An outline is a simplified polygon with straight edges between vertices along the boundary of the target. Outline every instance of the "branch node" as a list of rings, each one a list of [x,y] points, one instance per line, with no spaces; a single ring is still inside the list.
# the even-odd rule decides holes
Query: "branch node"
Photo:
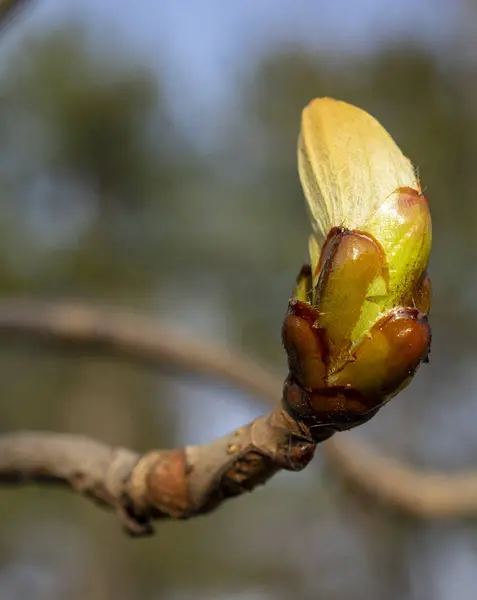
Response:
[[[156,517],[167,516],[178,519],[187,517],[190,507],[187,480],[188,471],[185,452],[183,448],[172,450],[151,451],[141,457],[131,472],[127,486],[127,494],[134,508],[134,515],[147,515]]]

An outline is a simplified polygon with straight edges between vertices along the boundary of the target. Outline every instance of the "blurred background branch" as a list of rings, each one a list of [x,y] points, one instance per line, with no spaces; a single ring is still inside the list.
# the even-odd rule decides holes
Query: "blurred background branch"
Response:
[[[174,373],[190,373],[226,381],[273,407],[277,404],[281,395],[282,384],[279,377],[260,367],[256,362],[217,344],[196,339],[155,318],[129,311],[114,310],[110,307],[101,308],[70,302],[38,303],[4,298],[0,303],[0,335],[38,337],[51,344],[65,343],[92,351],[109,353]]]

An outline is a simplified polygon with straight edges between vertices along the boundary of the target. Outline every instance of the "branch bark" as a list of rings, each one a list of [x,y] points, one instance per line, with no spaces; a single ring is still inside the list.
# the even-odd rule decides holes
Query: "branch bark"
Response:
[[[165,518],[186,519],[209,512],[226,500],[252,490],[258,485],[263,483],[281,469],[300,470],[306,466],[314,455],[315,443],[303,438],[296,425],[284,411],[278,409],[268,415],[259,418],[210,444],[169,450],[154,450],[141,455],[124,448],[113,448],[85,437],[47,432],[18,432],[0,436],[0,484],[22,484],[27,483],[64,485],[101,505],[115,510],[125,529],[132,536],[143,536],[153,533],[152,520]]]
[[[152,532],[151,521],[157,518],[189,518],[212,510],[226,499],[251,490],[281,469],[298,470],[304,468],[314,454],[315,446],[298,423],[279,407],[271,413],[211,444],[174,450],[156,450],[140,456],[127,449],[113,448],[86,438],[52,433],[14,433],[0,436],[0,484],[33,482],[62,484],[116,510],[130,534],[143,535]],[[24,335],[116,353],[149,365],[194,373],[223,380],[275,406],[280,395],[280,379],[248,360],[225,349],[194,341],[149,317],[70,304],[37,304],[3,301],[0,305],[0,335]],[[339,434],[324,444],[325,455],[334,469],[356,488],[391,507],[419,517],[443,517],[477,514],[477,472],[457,473],[423,472],[381,455],[363,442]],[[323,441],[330,434],[323,430]]]

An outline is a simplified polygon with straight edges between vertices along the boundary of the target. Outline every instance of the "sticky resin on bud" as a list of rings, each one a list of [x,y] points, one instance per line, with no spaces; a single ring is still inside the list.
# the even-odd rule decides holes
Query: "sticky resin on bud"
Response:
[[[313,228],[309,244],[310,264],[301,270],[283,327],[283,342],[288,355],[290,374],[287,389],[292,390],[294,399],[300,397],[300,409],[315,415],[317,420],[330,424],[330,419],[344,419],[343,423],[335,423],[336,429],[345,428],[347,423],[362,421],[363,415],[374,410],[408,384],[419,365],[428,356],[431,336],[427,318],[430,309],[431,287],[427,271],[432,237],[429,207],[413,167],[383,127],[370,115],[357,107],[327,98],[313,100],[303,112],[298,148],[299,173]]]

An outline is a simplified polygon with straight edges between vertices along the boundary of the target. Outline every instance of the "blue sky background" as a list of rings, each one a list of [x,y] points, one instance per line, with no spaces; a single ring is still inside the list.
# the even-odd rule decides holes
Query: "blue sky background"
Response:
[[[232,102],[238,74],[255,63],[258,55],[277,43],[298,43],[336,56],[370,52],[392,39],[402,39],[406,44],[410,36],[416,38],[424,45],[446,56],[464,22],[462,3],[445,0],[402,0],[398,2],[384,2],[377,0],[335,0],[331,2],[316,0],[246,0],[224,2],[216,0],[138,0],[132,3],[125,0],[36,0],[24,26],[37,26],[41,23],[51,27],[72,19],[85,19],[100,39],[109,43],[116,35],[131,41],[136,48],[150,63],[160,65],[173,110],[187,130],[197,132],[198,126],[206,134],[218,110]],[[24,28],[14,28],[13,40]]]

